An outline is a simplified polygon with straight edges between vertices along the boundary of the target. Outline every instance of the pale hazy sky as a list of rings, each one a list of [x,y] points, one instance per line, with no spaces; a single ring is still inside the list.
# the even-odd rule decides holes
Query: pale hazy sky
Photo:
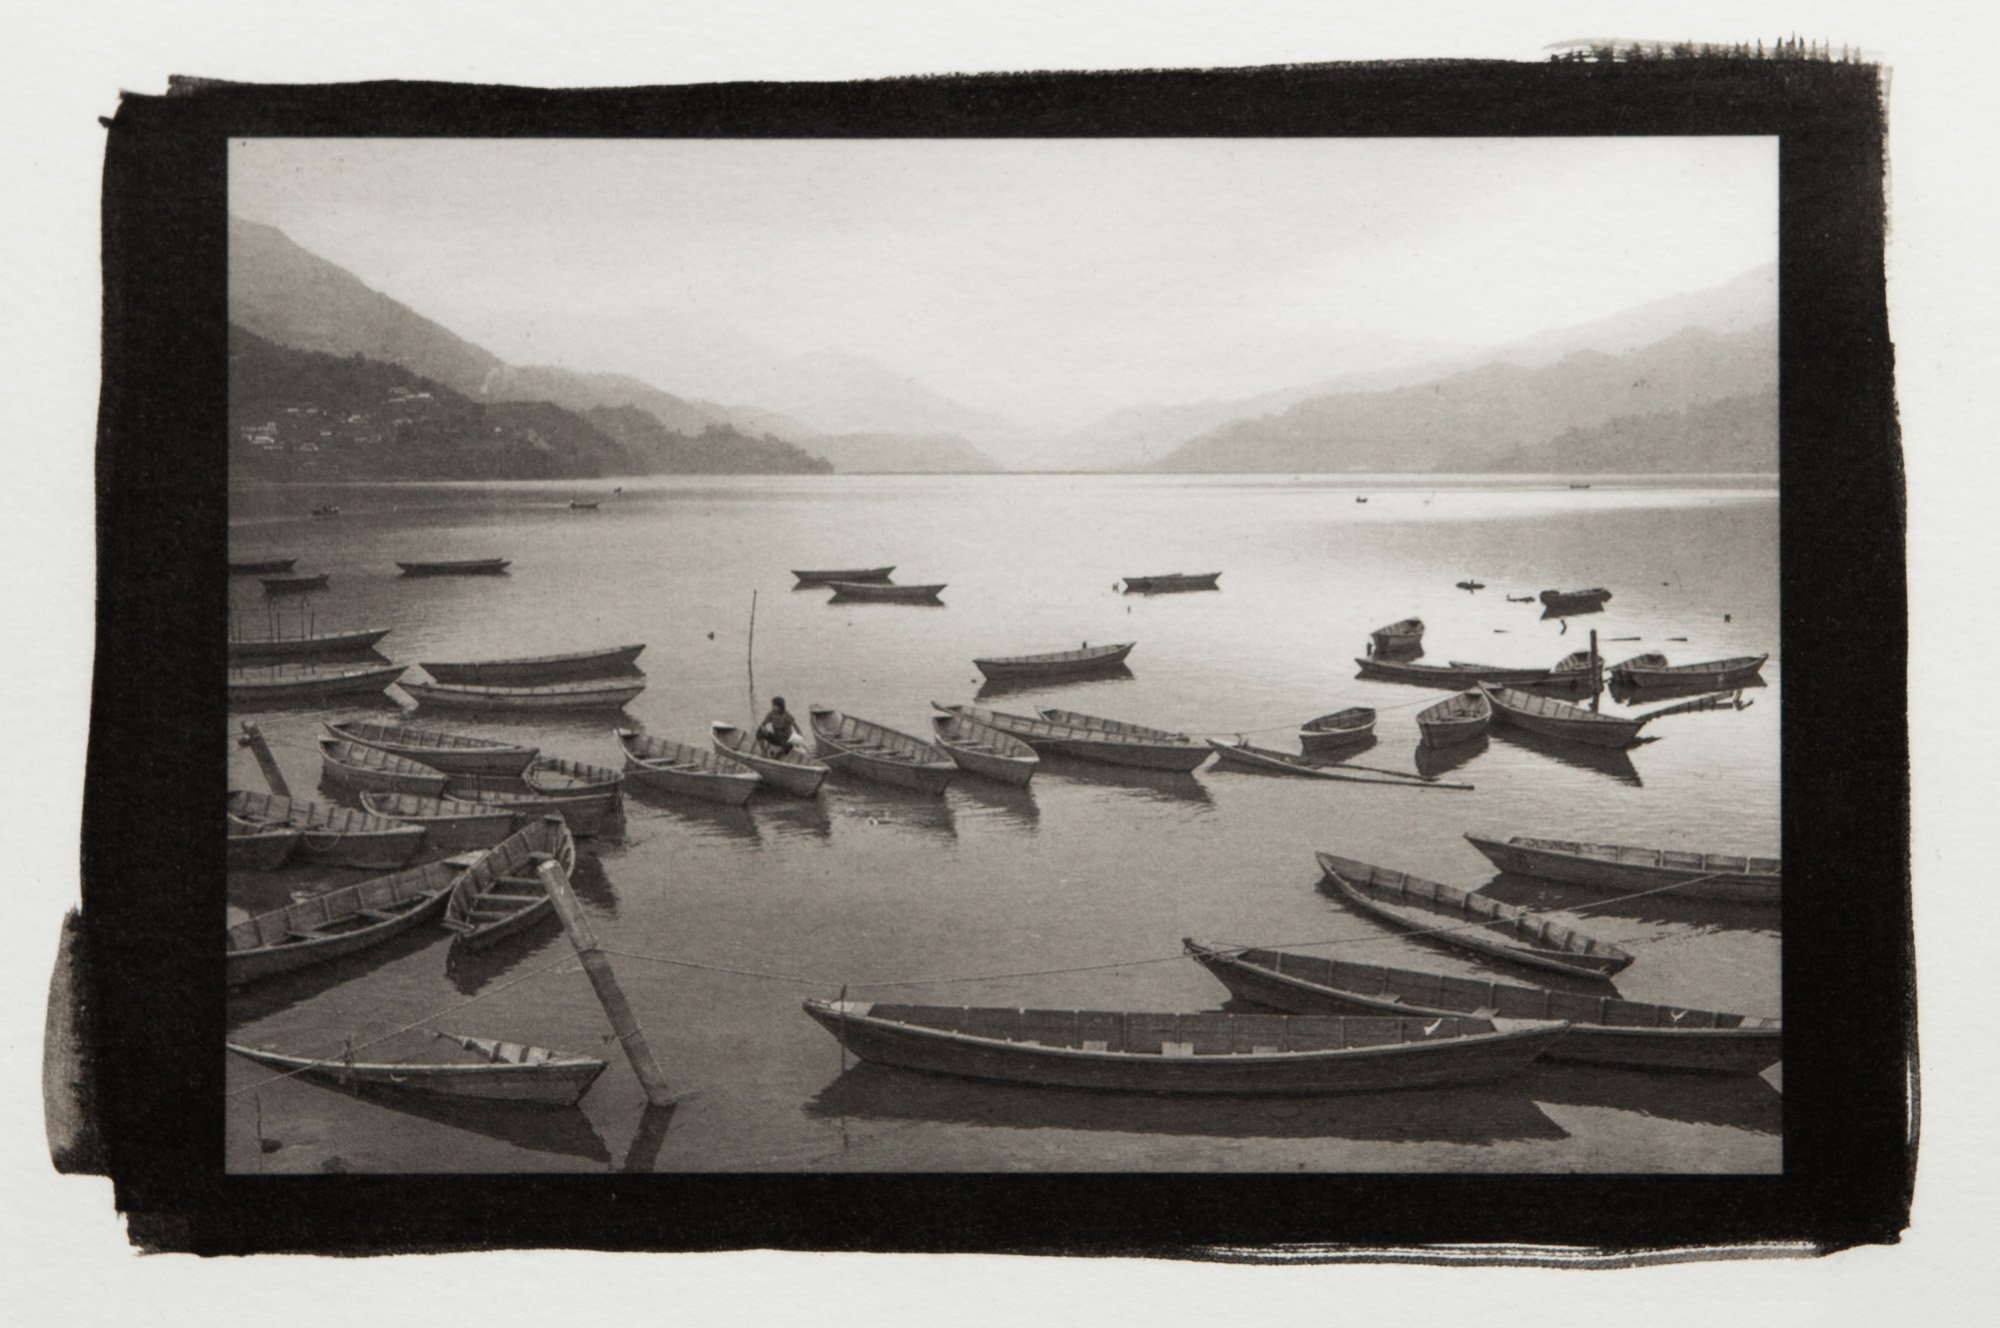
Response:
[[[1726,281],[1777,256],[1775,139],[1588,138],[1440,140],[249,140],[232,147],[231,211],[279,227],[300,244],[509,361],[639,373],[675,390],[674,343],[866,355],[966,403],[1041,425],[1075,424],[1126,404],[1240,395],[1428,356],[1427,351],[1497,344]]]

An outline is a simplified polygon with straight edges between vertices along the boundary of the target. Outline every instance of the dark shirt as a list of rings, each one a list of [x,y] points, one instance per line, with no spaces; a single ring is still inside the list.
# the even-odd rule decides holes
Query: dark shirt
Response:
[[[788,744],[797,727],[795,719],[788,710],[773,708],[761,721],[758,731],[759,737],[779,747]]]

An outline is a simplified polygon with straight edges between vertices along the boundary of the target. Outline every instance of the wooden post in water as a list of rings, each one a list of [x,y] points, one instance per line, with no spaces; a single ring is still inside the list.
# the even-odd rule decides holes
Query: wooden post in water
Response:
[[[291,797],[288,786],[276,761],[257,725],[246,720],[241,725],[243,736],[239,738],[239,745],[251,748],[265,780],[273,793],[281,797]]]
[[[1603,687],[1600,658],[1598,652],[1598,635],[1595,629],[1589,631],[1589,653],[1590,679],[1593,687],[1591,706],[1593,713],[1600,712],[1600,698]]]
[[[670,1106],[674,1101],[666,1080],[617,981],[608,957],[602,953],[572,892],[566,874],[560,864],[550,859],[539,864],[538,873],[553,902],[557,915],[581,961],[607,1017],[645,1091],[650,1106]]]
[[[753,738],[758,724],[759,711],[754,683],[754,633],[757,592],[754,588],[750,612],[746,661],[750,706],[749,715]]]

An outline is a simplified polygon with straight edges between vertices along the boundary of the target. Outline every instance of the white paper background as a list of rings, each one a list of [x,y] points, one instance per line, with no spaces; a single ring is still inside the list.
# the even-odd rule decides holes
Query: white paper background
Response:
[[[1999,892],[1984,845],[1997,708],[1976,705],[1993,630],[1979,571],[1991,566],[1992,411],[1978,411],[1973,389],[1994,375],[1992,10],[1975,4],[1729,4],[1435,3],[1405,8],[1296,2],[1039,4],[981,0],[821,3],[353,3],[321,7],[243,0],[148,5],[93,1],[11,8],[0,28],[0,355],[6,471],[0,564],[7,572],[4,805],[11,830],[0,942],[0,1034],[9,1068],[0,1100],[0,1297],[23,1322],[103,1323],[608,1322],[736,1323],[753,1318],[841,1325],[1118,1321],[1175,1324],[1278,1311],[1332,1324],[1385,1314],[1396,1322],[1689,1324],[1708,1317],[1768,1326],[1961,1320],[1994,1302],[1991,1017],[1985,1017],[1981,935]],[[104,132],[119,89],[159,93],[169,72],[268,82],[404,77],[549,86],[861,77],[971,70],[1217,66],[1418,56],[1541,59],[1545,43],[1579,37],[1734,40],[1792,34],[1860,46],[1891,68],[1891,294],[1910,493],[1917,900],[1924,1035],[1924,1158],[1912,1231],[1903,1244],[1811,1261],[1710,1264],[1591,1274],[1499,1269],[1247,1268],[1100,1261],[750,1254],[670,1257],[537,1254],[379,1260],[139,1258],[129,1250],[105,1180],[57,1177],[49,1168],[41,1120],[39,1053],[47,978],[61,913],[76,897],[76,839],[90,666],[93,436],[97,382],[98,202]],[[1884,520],[1859,494],[1850,519]]]

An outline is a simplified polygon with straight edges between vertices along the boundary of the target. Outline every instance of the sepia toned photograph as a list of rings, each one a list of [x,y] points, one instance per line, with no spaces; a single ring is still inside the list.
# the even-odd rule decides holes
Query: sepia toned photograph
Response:
[[[226,1170],[230,1175],[598,1172],[1781,1174],[1785,1167],[1778,138],[1768,135],[1659,136],[926,138],[230,137],[227,160],[227,668]]]

